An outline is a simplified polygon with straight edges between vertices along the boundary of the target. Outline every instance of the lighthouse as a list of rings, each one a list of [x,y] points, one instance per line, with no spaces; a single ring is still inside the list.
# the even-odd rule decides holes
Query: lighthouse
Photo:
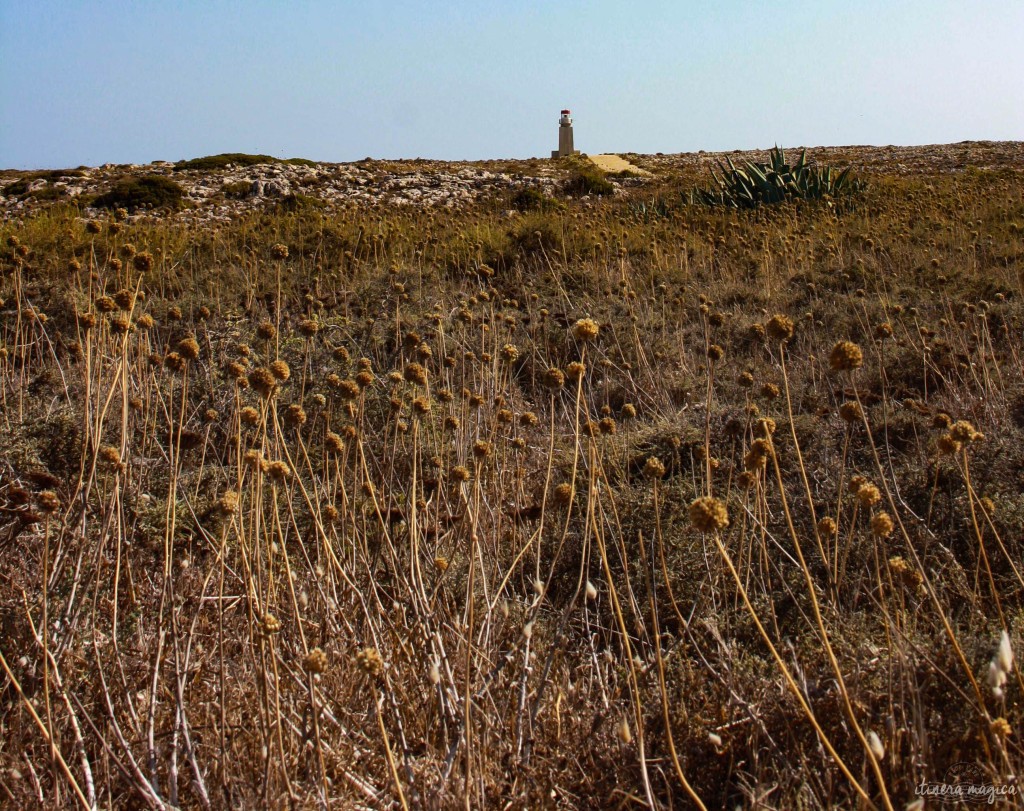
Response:
[[[558,149],[551,154],[552,159],[563,157],[575,154],[573,138],[573,133],[571,111],[567,109],[562,109],[559,121],[559,130]]]

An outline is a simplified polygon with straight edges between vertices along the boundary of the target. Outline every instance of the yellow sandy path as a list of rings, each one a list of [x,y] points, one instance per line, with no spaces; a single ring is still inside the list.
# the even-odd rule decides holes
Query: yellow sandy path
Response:
[[[645,170],[639,168],[617,155],[611,154],[600,154],[598,155],[588,155],[587,158],[603,171],[609,173],[616,173],[626,171],[632,172],[639,175],[649,175],[650,173]]]

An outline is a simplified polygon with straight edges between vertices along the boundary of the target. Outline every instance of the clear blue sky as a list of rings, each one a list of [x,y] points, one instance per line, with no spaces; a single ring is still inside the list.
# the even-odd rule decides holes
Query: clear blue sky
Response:
[[[773,145],[915,144],[977,139],[1024,140],[1024,0],[779,0],[775,2],[687,0],[475,0],[441,1],[213,0],[0,0],[0,167],[57,167],[186,158],[232,150],[345,162],[367,156],[460,159],[543,156],[556,146],[559,109],[573,108],[577,147],[588,152],[670,152],[762,147]]]

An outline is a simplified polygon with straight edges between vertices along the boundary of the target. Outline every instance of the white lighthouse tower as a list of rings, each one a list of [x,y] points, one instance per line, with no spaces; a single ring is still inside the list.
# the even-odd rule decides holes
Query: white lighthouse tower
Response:
[[[573,137],[573,133],[571,111],[567,109],[562,109],[559,121],[559,134],[558,149],[551,154],[552,159],[563,157],[575,154]]]

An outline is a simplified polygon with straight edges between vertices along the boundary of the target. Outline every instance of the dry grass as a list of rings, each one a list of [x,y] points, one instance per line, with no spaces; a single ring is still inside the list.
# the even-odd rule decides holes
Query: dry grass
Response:
[[[552,210],[509,217],[502,201],[480,201],[460,211],[266,211],[203,230],[167,220],[85,222],[59,205],[3,227],[0,331],[0,805],[12,807],[727,807],[902,807],[956,762],[978,764],[991,784],[1009,784],[1022,769],[1020,644],[1024,634],[1024,393],[1021,339],[1024,201],[1021,169],[897,175],[879,168],[862,200],[838,214],[826,204],[738,214],[682,205],[678,175],[605,200],[568,200]]]

